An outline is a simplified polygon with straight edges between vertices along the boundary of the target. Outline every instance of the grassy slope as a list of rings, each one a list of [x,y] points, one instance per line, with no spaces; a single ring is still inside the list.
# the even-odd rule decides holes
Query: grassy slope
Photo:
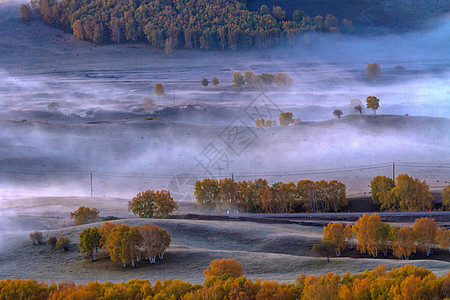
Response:
[[[20,238],[20,251],[10,251],[0,257],[0,278],[12,277],[31,278],[48,281],[73,281],[80,283],[96,280],[103,281],[120,281],[135,278],[149,278],[153,283],[156,279],[177,278],[200,284],[204,278],[202,272],[213,258],[235,258],[243,265],[246,276],[253,279],[258,278],[289,282],[293,282],[300,273],[315,274],[323,274],[331,271],[339,273],[358,272],[384,264],[389,268],[409,263],[428,267],[437,274],[444,275],[450,266],[448,262],[428,260],[414,261],[403,261],[384,259],[365,259],[335,258],[328,264],[324,258],[311,258],[310,246],[321,237],[321,228],[316,228],[291,225],[271,225],[240,222],[165,220],[127,219],[119,222],[131,225],[138,225],[152,223],[166,229],[172,236],[172,245],[166,254],[164,261],[157,261],[156,266],[144,262],[134,269],[130,268],[124,269],[118,264],[103,258],[94,263],[82,259],[82,255],[78,253],[76,243],[79,232],[87,226],[77,226],[43,232],[47,237],[52,235],[69,237],[73,243],[71,252],[52,252],[45,246],[31,246],[25,234]]]

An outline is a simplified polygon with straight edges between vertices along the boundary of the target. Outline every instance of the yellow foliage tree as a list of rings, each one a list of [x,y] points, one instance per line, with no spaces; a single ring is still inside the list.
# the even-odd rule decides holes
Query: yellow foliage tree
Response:
[[[435,238],[437,230],[437,226],[433,218],[419,218],[421,219],[416,219],[413,225],[413,231],[417,244],[417,248],[421,251],[425,251],[428,257],[431,253],[431,249],[435,242]]]

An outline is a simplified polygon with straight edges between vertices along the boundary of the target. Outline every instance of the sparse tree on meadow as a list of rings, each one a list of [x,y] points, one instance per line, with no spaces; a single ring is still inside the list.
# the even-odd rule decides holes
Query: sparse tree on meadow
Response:
[[[328,225],[323,227],[323,234],[322,241],[325,242],[331,242],[336,244],[336,250],[335,248],[336,256],[338,256],[339,257],[342,250],[346,248],[347,244],[344,228],[344,226],[340,223],[329,223]]]
[[[267,73],[263,73],[259,76],[261,76],[262,84],[267,86],[271,85],[275,77],[273,74]]]
[[[162,84],[163,83],[158,83],[154,85],[154,91],[157,96],[162,96],[166,94],[166,93]]]
[[[251,86],[253,86],[254,82],[255,74],[251,71],[245,71],[244,73],[244,77],[245,83]]]
[[[273,79],[273,83],[276,85],[280,87],[289,87],[293,85],[294,81],[289,75],[282,73],[278,73]]]
[[[201,82],[202,86],[207,87],[209,83],[208,79],[206,78],[202,78]]]
[[[212,82],[213,86],[215,86],[219,85],[219,79],[218,81],[217,77],[213,77]]]
[[[374,81],[380,78],[381,74],[381,68],[379,64],[375,63],[368,63],[366,67],[366,76],[369,80]]]
[[[368,96],[366,100],[366,106],[367,108],[372,110],[374,115],[376,114],[376,110],[380,107],[379,103],[379,99],[374,96]]]
[[[327,258],[327,262],[330,262],[330,257],[331,253],[335,252],[338,246],[338,244],[334,242],[328,241],[322,241],[322,242],[313,246],[312,251],[320,255],[325,255]]]
[[[355,112],[359,112],[360,115],[362,115],[363,111],[363,106],[359,104],[355,106],[353,107],[355,108],[353,108]]]
[[[343,114],[342,110],[337,109],[333,111],[333,115],[337,117],[339,119]]]
[[[155,110],[156,106],[153,99],[150,97],[145,97],[143,100],[144,108],[149,111],[153,111],[152,112]]]

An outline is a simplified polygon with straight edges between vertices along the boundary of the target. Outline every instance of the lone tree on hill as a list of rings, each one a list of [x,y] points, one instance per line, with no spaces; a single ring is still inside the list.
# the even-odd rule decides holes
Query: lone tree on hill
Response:
[[[338,117],[338,119],[342,116],[340,115],[344,115],[343,114],[342,110],[339,110],[337,109],[333,111],[333,115]]]
[[[204,87],[207,87],[209,83],[208,79],[206,78],[202,78],[201,83]]]
[[[154,91],[157,96],[162,96],[166,94],[166,93],[162,84],[163,83],[158,83],[154,85]]]
[[[366,67],[366,76],[369,80],[374,81],[380,78],[381,74],[381,68],[379,64],[375,63],[368,63]]]
[[[380,107],[379,103],[379,99],[374,96],[368,96],[366,100],[367,105],[366,106],[367,108],[372,110],[374,115],[376,115],[376,110]]]

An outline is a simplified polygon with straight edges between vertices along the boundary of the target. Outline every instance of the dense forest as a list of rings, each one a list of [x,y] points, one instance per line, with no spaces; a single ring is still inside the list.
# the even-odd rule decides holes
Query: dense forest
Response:
[[[31,7],[37,6],[45,22],[59,25],[82,40],[92,41],[97,44],[102,44],[111,42],[118,43],[141,41],[147,41],[155,47],[165,48],[169,55],[174,48],[191,48],[209,49],[220,48],[225,49],[248,48],[252,47],[263,48],[272,46],[282,41],[293,43],[297,35],[304,32],[351,32],[353,28],[351,21],[345,19],[340,23],[333,15],[311,17],[306,16],[304,12],[297,10],[288,18],[284,10],[277,6],[270,8],[263,5],[259,11],[249,11],[244,3],[234,0],[133,0],[125,1],[113,0],[109,1],[103,0],[30,0]]]
[[[152,284],[148,280],[134,279],[119,283],[105,282],[107,283],[93,282],[78,286],[73,283],[63,282],[59,284],[49,284],[32,280],[12,279],[0,280],[0,299],[182,299],[186,300],[191,299],[343,299],[347,300],[358,299],[447,299],[450,295],[450,272],[443,276],[437,277],[428,269],[407,265],[387,271],[385,266],[380,266],[371,271],[352,275],[348,272],[344,275],[330,273],[318,276],[301,274],[297,279],[295,284],[280,283],[273,281],[250,280],[243,276],[243,267],[234,259],[213,260],[210,265],[204,272],[206,278],[203,285],[190,283],[175,279],[158,280]]]

